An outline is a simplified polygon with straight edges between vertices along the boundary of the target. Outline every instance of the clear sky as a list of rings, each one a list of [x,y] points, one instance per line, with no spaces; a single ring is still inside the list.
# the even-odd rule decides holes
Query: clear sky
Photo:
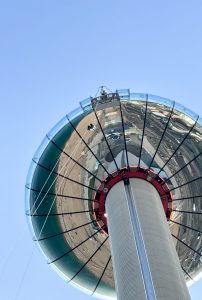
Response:
[[[1,145],[0,149],[1,183],[0,244],[0,299],[11,300],[44,300],[66,299],[86,300],[93,299],[67,284],[48,266],[39,250],[33,245],[24,214],[24,186],[29,165],[35,151],[46,132],[61,118],[76,107],[81,100],[95,94],[100,85],[105,85],[112,89],[130,88],[133,92],[147,92],[177,100],[202,116],[202,16],[202,0],[189,1],[185,0],[143,0],[139,1],[133,0],[57,0],[20,0],[16,1],[2,0],[0,4],[0,121]],[[190,289],[192,300],[201,300],[202,288],[202,281],[198,281]]]

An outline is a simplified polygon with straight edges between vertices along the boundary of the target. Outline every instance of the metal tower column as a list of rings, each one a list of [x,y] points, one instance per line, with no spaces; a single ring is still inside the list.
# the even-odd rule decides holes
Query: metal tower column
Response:
[[[112,187],[107,196],[106,203],[106,209],[110,242],[117,295],[117,300],[131,300],[135,299],[140,300],[186,300],[191,299],[189,295],[176,251],[174,246],[165,215],[158,192],[149,182],[141,179],[132,178],[126,186],[123,181],[119,182]]]

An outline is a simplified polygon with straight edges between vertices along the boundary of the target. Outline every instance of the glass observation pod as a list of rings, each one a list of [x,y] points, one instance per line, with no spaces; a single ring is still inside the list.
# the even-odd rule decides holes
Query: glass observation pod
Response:
[[[89,98],[80,102],[80,107],[68,114],[47,134],[33,157],[27,178],[26,187],[26,213],[33,237],[45,256],[48,262],[64,279],[96,297],[112,299],[116,297],[107,224],[107,216],[104,210],[104,201],[100,204],[102,193],[107,194],[110,188],[110,179],[121,177],[125,180],[133,174],[150,182],[158,189],[167,220],[186,281],[190,282],[202,274],[202,224],[200,220],[202,212],[202,119],[196,114],[179,104],[171,100],[153,95],[140,93],[132,93],[127,89],[117,91],[113,93],[104,93],[95,98]]]

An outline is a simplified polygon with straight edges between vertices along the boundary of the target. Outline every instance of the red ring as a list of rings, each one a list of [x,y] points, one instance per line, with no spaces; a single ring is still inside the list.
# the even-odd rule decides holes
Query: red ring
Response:
[[[132,167],[128,168],[123,168],[118,171],[113,172],[102,181],[95,193],[93,204],[93,215],[98,225],[106,235],[108,235],[108,231],[107,218],[105,212],[105,203],[107,195],[110,189],[117,183],[122,180],[124,180],[126,185],[128,181],[129,183],[129,178],[140,178],[149,182],[155,187],[159,194],[162,201],[162,203],[166,216],[168,222],[170,220],[173,207],[173,198],[169,188],[164,179],[152,170],[140,167]]]

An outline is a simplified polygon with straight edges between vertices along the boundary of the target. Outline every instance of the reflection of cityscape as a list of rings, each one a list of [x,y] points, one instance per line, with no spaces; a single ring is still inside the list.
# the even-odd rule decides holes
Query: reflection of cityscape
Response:
[[[173,197],[172,219],[168,223],[186,281],[189,281],[202,271],[201,223],[200,221],[202,188],[201,181],[202,177],[201,172],[202,128],[198,120],[198,116],[170,100],[150,95],[130,93],[128,90],[107,94],[81,102],[81,107],[64,118],[46,137],[33,159],[27,182],[27,210],[31,227],[35,237],[48,260],[62,276],[98,296],[115,297],[115,287],[109,240],[98,225],[94,218],[93,203],[94,195],[103,180],[116,169],[121,169],[127,166],[140,166],[153,171],[161,176],[168,185]]]

